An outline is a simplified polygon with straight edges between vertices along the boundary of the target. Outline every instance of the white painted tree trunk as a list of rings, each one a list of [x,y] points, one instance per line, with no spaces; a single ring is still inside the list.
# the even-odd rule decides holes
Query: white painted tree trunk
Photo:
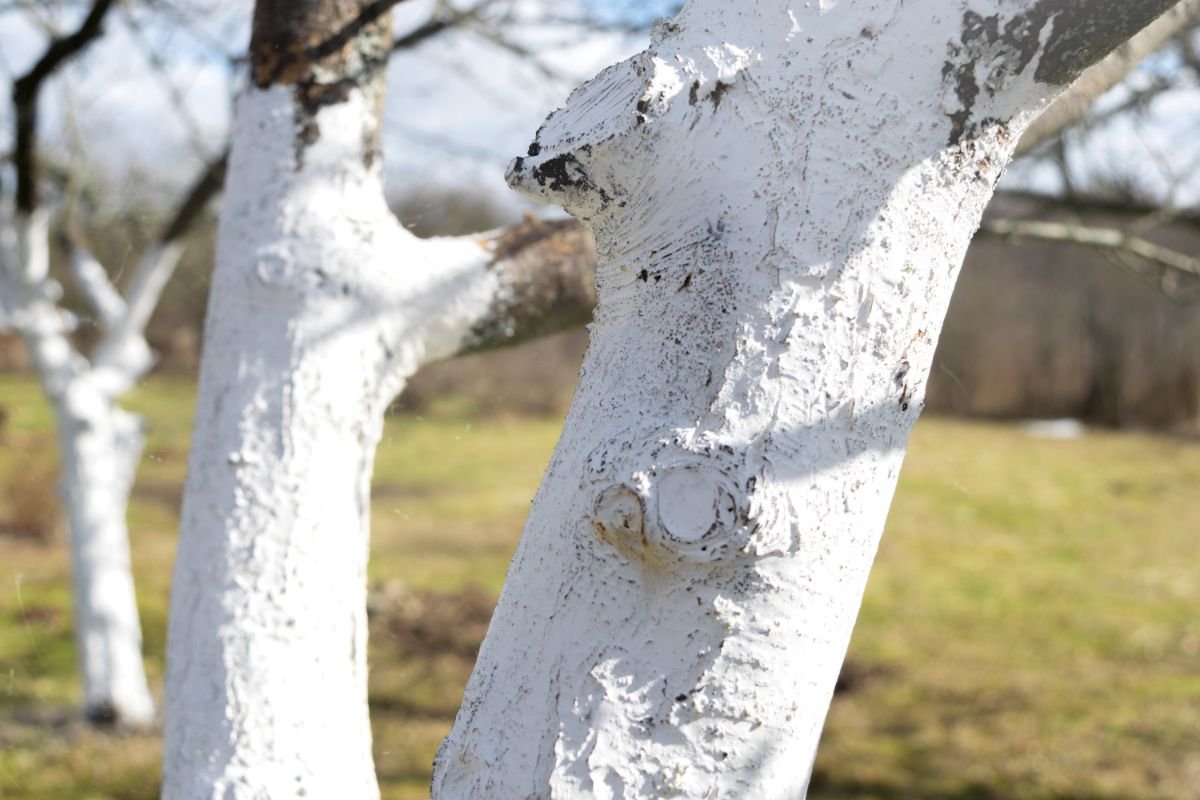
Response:
[[[480,239],[419,241],[401,227],[386,207],[372,133],[378,126],[377,88],[369,84],[320,109],[311,120],[319,136],[300,141],[296,92],[287,86],[251,89],[240,99],[206,330],[199,401],[174,581],[168,659],[164,794],[165,798],[377,797],[366,700],[366,582],[370,476],[384,410],[417,366],[462,348],[500,297],[501,272],[488,268],[491,250]]]
[[[419,240],[402,228],[385,205],[377,147],[382,70],[391,41],[388,20],[312,63],[293,47],[280,65],[276,42],[323,41],[364,6],[321,0],[259,0],[251,46],[253,86],[239,99],[203,351],[201,384],[173,585],[168,648],[163,796],[169,800],[304,797],[377,797],[366,699],[366,584],[370,474],[386,408],[412,373],[428,362],[576,322],[593,304],[585,258],[564,258],[558,245],[588,240],[578,229],[530,222],[506,231],[459,239]]]
[[[69,524],[73,582],[72,587],[77,647],[82,670],[86,717],[95,722],[139,727],[153,724],[156,710],[147,683],[142,658],[142,640],[132,572],[130,545],[126,521],[127,506],[143,444],[140,418],[117,407],[109,397],[85,385],[73,385],[55,405],[61,464],[60,489]]]
[[[600,252],[598,308],[576,401],[531,515],[454,729],[438,755],[435,798],[796,798],[804,796],[823,721],[853,626],[961,260],[995,183],[1027,123],[1081,70],[1165,9],[1170,3],[971,0],[822,0],[818,2],[691,0],[675,21],[659,26],[648,51],[600,74],[549,119],[526,157],[510,168],[514,186],[562,203],[594,229]]]
[[[110,351],[125,353],[121,360],[87,362],[75,349],[68,336],[71,321],[55,302],[60,289],[48,276],[48,220],[44,211],[16,217],[13,246],[7,247],[1,266],[0,294],[6,323],[20,331],[55,416],[61,468],[60,493],[69,523],[76,641],[83,685],[85,715],[94,722],[139,727],[154,723],[155,710],[142,662],[142,640],[130,561],[130,547],[125,517],[128,500],[142,446],[141,421],[116,405],[116,397],[130,388],[149,366],[149,355],[138,328],[118,347],[115,336],[106,338]],[[75,268],[104,328],[124,317],[125,306],[98,265],[81,253]]]

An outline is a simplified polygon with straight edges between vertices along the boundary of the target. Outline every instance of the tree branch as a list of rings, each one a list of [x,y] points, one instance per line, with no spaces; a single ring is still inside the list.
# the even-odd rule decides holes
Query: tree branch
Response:
[[[1126,77],[1133,68],[1148,55],[1162,47],[1166,42],[1200,19],[1200,0],[1183,0],[1145,28],[1126,43],[1119,46],[1100,62],[1085,71],[1080,78],[1029,127],[1019,143],[1014,158],[1024,155],[1081,120],[1099,97]]]
[[[488,311],[478,319],[457,355],[506,347],[582,325],[589,321],[596,301],[595,286],[596,252],[594,239],[586,228],[573,219],[548,221],[529,219],[522,223],[506,229],[484,242],[492,251],[491,269],[499,276],[501,288]]]
[[[397,52],[415,47],[430,38],[467,22],[479,19],[482,11],[491,4],[494,0],[486,0],[466,10],[458,10],[451,8],[444,8],[433,16],[420,26],[406,34],[397,37],[393,43],[392,51]]]
[[[168,244],[182,237],[200,215],[211,200],[222,188],[228,164],[229,151],[227,149],[208,164],[191,186],[168,225],[164,228],[159,238],[159,245]]]
[[[72,276],[95,314],[102,329],[109,330],[124,316],[127,310],[126,303],[110,279],[107,272],[86,247],[72,242],[70,246],[70,261]]]
[[[1052,196],[1026,191],[1008,190],[996,193],[994,205],[1008,201],[1038,204],[1039,208],[1071,211],[1079,214],[1100,213],[1142,218],[1153,215],[1161,215],[1164,211],[1163,206],[1156,204],[1141,203],[1122,197],[1110,197],[1083,192],[1057,196]],[[1185,224],[1191,226],[1200,226],[1200,207],[1170,209],[1167,221]]]
[[[1011,239],[1031,238],[1046,241],[1071,243],[1135,256],[1163,267],[1200,278],[1200,259],[1196,258],[1127,233],[1118,229],[1093,227],[1069,222],[1049,222],[1003,219],[992,219],[984,222],[980,229],[981,233]]]
[[[312,47],[308,48],[306,55],[311,61],[316,62],[339,51],[366,28],[404,0],[372,0],[351,20],[329,38]]]
[[[1133,2],[1126,0],[1039,0],[1024,15],[1028,21],[1046,20],[1049,28],[1034,75],[1035,79],[1042,83],[1066,86],[1072,83],[1089,68],[1100,61],[1176,6],[1188,4],[1190,0],[1140,0]]]
[[[16,205],[19,212],[30,214],[38,206],[36,148],[37,105],[39,91],[44,81],[69,59],[80,52],[102,32],[102,21],[115,0],[94,0],[91,9],[77,30],[68,36],[53,39],[41,57],[28,72],[13,83],[13,98],[16,117],[16,132],[13,159],[17,175]]]

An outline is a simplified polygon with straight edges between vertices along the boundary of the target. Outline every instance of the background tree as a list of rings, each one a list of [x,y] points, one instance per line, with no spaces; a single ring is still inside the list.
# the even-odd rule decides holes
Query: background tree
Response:
[[[76,639],[83,681],[86,716],[93,721],[142,726],[154,721],[154,706],[142,666],[141,635],[131,570],[125,510],[143,443],[141,420],[117,406],[117,399],[132,388],[154,362],[143,332],[163,288],[182,253],[181,238],[219,186],[220,163],[205,171],[141,262],[125,296],[118,291],[103,268],[77,238],[67,237],[73,277],[98,321],[102,339],[88,357],[71,340],[75,318],[58,303],[63,290],[50,275],[51,212],[43,205],[37,141],[39,96],[48,78],[101,35],[103,22],[114,3],[96,0],[73,33],[53,36],[41,57],[13,85],[15,133],[12,162],[17,181],[13,203],[0,220],[0,325],[20,332],[56,418],[62,474],[60,492],[70,525]]]
[[[421,241],[401,227],[385,205],[378,147],[383,70],[393,40],[385,3],[261,2],[257,5],[250,53],[252,84],[239,100],[205,340],[197,414],[173,587],[168,657],[164,797],[272,795],[302,791],[315,796],[377,796],[366,704],[365,594],[370,471],[385,409],[419,365],[460,351],[512,340],[549,323],[548,310],[573,323],[591,307],[591,289],[582,269],[560,257],[546,264],[538,255],[578,252],[579,230],[557,223],[527,223],[501,235]]]

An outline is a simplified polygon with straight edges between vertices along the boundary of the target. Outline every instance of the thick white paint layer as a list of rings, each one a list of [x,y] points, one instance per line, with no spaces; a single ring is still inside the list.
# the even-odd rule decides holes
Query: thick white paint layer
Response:
[[[22,334],[35,369],[55,413],[61,468],[60,492],[69,523],[76,639],[87,716],[127,726],[145,726],[154,722],[155,710],[142,663],[142,641],[130,561],[130,551],[125,512],[142,446],[141,420],[115,406],[115,396],[131,387],[149,365],[148,361],[135,370],[94,367],[76,351],[68,337],[71,321],[55,302],[62,290],[48,278],[49,216],[42,211],[15,220],[14,247],[5,248],[0,266],[0,300],[5,309],[3,316]],[[105,326],[118,324],[126,309],[98,263],[81,253],[74,264],[81,284]]]
[[[377,123],[375,97],[360,89],[316,114],[319,135],[311,144],[298,144],[294,93],[287,87],[248,91],[239,102],[205,341],[199,401],[174,580],[168,654],[164,798],[377,797],[366,703],[366,572],[371,467],[386,405],[420,364],[452,354],[496,301],[500,281],[488,268],[490,254],[478,240],[417,240],[397,223],[384,203],[379,164],[364,162],[364,147]]]
[[[1034,66],[1003,42],[964,36],[965,11],[1000,15],[1000,28],[1021,6],[999,0],[821,2],[692,0],[675,21],[659,26],[649,51],[600,74],[548,120],[530,157],[515,162],[511,176],[520,189],[560,201],[594,228],[601,254],[598,307],[579,391],[533,510],[454,729],[438,755],[435,798],[745,798],[791,800],[804,795],[823,721],[859,606],[958,269],[992,188],[1023,127],[1055,91],[1032,80]],[[967,103],[956,81],[971,71],[980,94]]]

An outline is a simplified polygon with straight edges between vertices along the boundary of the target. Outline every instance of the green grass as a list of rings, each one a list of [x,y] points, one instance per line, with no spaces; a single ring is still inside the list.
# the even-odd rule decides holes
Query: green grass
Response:
[[[834,700],[810,797],[822,800],[998,800],[1002,798],[1105,800],[1193,800],[1200,792],[1200,444],[1145,435],[1104,433],[1066,442],[1032,440],[1009,426],[927,419],[918,426],[851,650],[846,690]],[[372,581],[410,586],[396,613],[385,608],[373,620],[371,688],[378,768],[385,799],[425,798],[431,757],[456,708],[470,667],[470,641],[478,637],[559,429],[557,420],[476,420],[450,404],[426,418],[389,419],[376,469]],[[0,537],[0,798],[152,798],[157,796],[159,743],[153,735],[106,736],[79,724],[65,551],[61,540],[47,545]],[[155,379],[130,402],[150,423],[149,443],[130,514],[150,678],[161,689],[167,592],[194,387],[187,381]],[[0,446],[0,481],[36,450],[53,450],[49,416],[32,381],[0,376],[0,402],[10,413]]]

